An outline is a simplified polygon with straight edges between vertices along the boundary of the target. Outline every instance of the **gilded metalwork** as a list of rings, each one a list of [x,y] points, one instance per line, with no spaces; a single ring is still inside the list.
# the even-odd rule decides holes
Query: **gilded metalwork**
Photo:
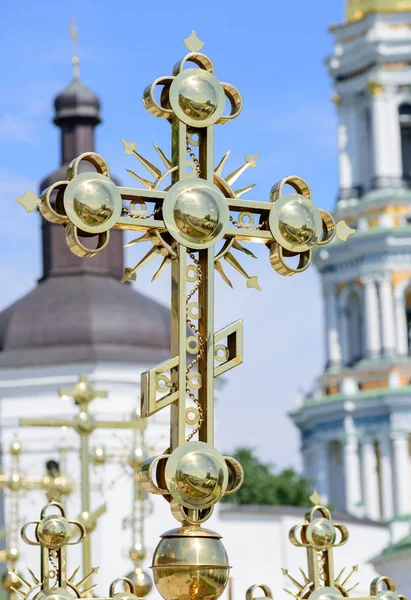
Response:
[[[52,501],[42,509],[39,521],[35,521],[25,524],[21,531],[21,537],[26,544],[40,547],[40,579],[27,567],[32,582],[25,579],[15,568],[10,574],[18,583],[9,588],[25,600],[34,597],[38,600],[72,600],[76,598],[96,597],[91,594],[97,584],[90,584],[93,575],[98,572],[98,568],[92,568],[80,581],[75,581],[79,568],[75,569],[72,575],[68,577],[66,550],[68,546],[80,543],[87,534],[84,525],[77,521],[69,521],[61,504]],[[131,581],[125,578],[121,578],[114,581],[110,587],[110,598],[117,600],[136,600],[136,596],[130,592],[134,588]],[[123,581],[129,588],[129,592],[116,592],[115,588],[118,581]]]
[[[88,535],[82,539],[83,561],[83,572],[84,576],[91,571],[91,541],[90,534],[95,530],[98,520],[106,511],[106,505],[103,504],[95,510],[91,509],[90,472],[90,435],[97,429],[137,429],[144,426],[140,420],[123,421],[107,420],[96,420],[89,410],[90,403],[97,398],[107,398],[107,392],[96,390],[92,385],[86,375],[80,375],[78,380],[73,389],[59,389],[59,395],[64,399],[73,399],[79,411],[72,419],[34,418],[26,418],[20,419],[19,426],[52,427],[60,427],[70,428],[76,432],[80,438],[81,489],[81,513],[77,519],[83,524]]]
[[[151,459],[142,465],[141,482],[147,491],[164,496],[182,527],[164,536],[155,553],[153,570],[157,588],[166,600],[177,598],[219,598],[228,580],[228,562],[219,537],[199,527],[212,513],[214,504],[225,494],[234,492],[242,483],[242,468],[234,459],[222,456],[214,447],[214,378],[242,363],[242,320],[227,326],[218,332],[214,332],[214,270],[232,287],[225,270],[227,264],[245,278],[247,287],[260,290],[258,278],[245,270],[237,257],[257,258],[243,243],[260,243],[267,247],[271,264],[278,273],[289,277],[309,267],[314,248],[331,242],[340,231],[330,214],[316,208],[308,185],[301,177],[288,176],[272,187],[269,203],[241,198],[255,186],[233,188],[240,176],[250,167],[255,168],[258,154],[247,154],[244,163],[227,175],[222,175],[229,157],[228,151],[215,166],[214,155],[214,126],[224,124],[237,117],[243,108],[241,95],[234,85],[217,80],[212,61],[201,51],[202,43],[194,32],[184,42],[190,51],[174,68],[172,74],[157,78],[143,92],[144,107],[154,116],[165,119],[172,125],[171,157],[154,145],[162,164],[161,169],[139,154],[135,143],[122,140],[125,153],[135,159],[147,171],[149,179],[129,170],[130,175],[142,184],[143,188],[117,187],[111,179],[107,162],[95,153],[84,153],[69,166],[66,181],[55,184],[42,193],[38,206],[45,219],[64,226],[69,247],[77,255],[88,257],[104,250],[112,228],[141,232],[127,246],[148,242],[152,245],[145,256],[132,268],[126,268],[121,281],[135,280],[139,269],[158,257],[162,260],[153,279],[171,265],[171,311],[172,315],[171,358],[141,376],[141,417],[148,417],[168,406],[171,418],[169,448],[160,456]],[[81,161],[90,162],[97,172],[78,174]],[[33,196],[28,193],[18,200],[29,210],[34,208]],[[298,266],[290,266],[286,260],[297,256]],[[286,185],[294,190],[287,195]]]
[[[290,542],[297,547],[306,548],[308,568],[306,572],[300,568],[303,579],[299,581],[289,574],[288,569],[282,569],[283,574],[293,585],[296,591],[283,588],[288,593],[296,600],[341,600],[345,598],[350,598],[350,593],[357,587],[358,583],[352,584],[352,578],[358,570],[358,565],[354,566],[347,574],[344,567],[336,577],[334,569],[333,549],[345,544],[349,538],[348,530],[345,525],[333,522],[329,509],[321,504],[321,499],[316,490],[310,498],[314,506],[310,511],[306,513],[304,522],[293,527],[289,533]],[[392,580],[386,577],[380,577],[372,581],[370,588],[370,595],[360,600],[408,600],[403,596],[397,595],[395,586]],[[246,600],[253,600],[255,590],[259,588],[263,590],[265,598],[273,598],[270,588],[266,584],[251,586],[247,591]]]

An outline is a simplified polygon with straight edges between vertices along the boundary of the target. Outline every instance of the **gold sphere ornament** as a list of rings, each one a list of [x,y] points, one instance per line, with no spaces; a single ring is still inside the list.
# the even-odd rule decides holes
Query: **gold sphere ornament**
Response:
[[[12,456],[16,456],[21,454],[22,448],[21,444],[18,440],[14,440],[10,447],[10,453]]]
[[[136,561],[135,562],[144,560],[146,556],[146,549],[142,543],[138,542],[131,548],[129,555],[131,559],[131,560]]]
[[[65,517],[57,515],[51,515],[42,519],[39,523],[36,529],[36,535],[40,543],[46,547],[53,550],[61,548],[67,544],[71,537],[71,526],[69,522]]]
[[[72,223],[82,231],[93,234],[104,232],[109,230],[117,221],[121,215],[122,207],[122,203],[121,196],[116,185],[110,179],[104,175],[96,173],[91,176],[89,171],[78,175],[68,184],[64,196],[64,207],[67,215],[70,219]]]
[[[310,600],[341,600],[344,596],[335,588],[326,586],[313,591],[310,595]]]
[[[165,600],[217,600],[224,591],[229,579],[230,568],[226,551],[219,535],[212,531],[195,526],[185,526],[164,533],[154,553],[152,566],[155,584],[158,591]]]
[[[16,589],[19,589],[22,585],[22,583],[16,575],[15,573],[11,572],[12,573],[7,573],[3,574],[2,579],[2,585],[3,589],[7,592],[12,592],[12,587]]]
[[[201,179],[187,178],[173,185],[167,193],[163,206],[163,215],[165,223],[171,234],[177,242],[191,249],[203,249],[214,245],[223,238],[229,223],[229,211],[227,200],[217,186]]]
[[[225,95],[224,90],[221,84],[214,75],[207,71],[193,68],[185,70],[175,77],[170,87],[170,94],[169,98],[171,107],[178,118],[186,124],[198,127],[205,127],[216,123],[223,113],[225,105]]]
[[[134,594],[139,598],[147,596],[150,592],[153,586],[153,582],[150,574],[145,571],[140,567],[136,567],[132,572],[127,575],[127,578],[133,582]]]
[[[73,596],[75,598],[68,590],[60,587],[51,587],[53,588],[44,589],[40,591],[34,596],[33,600],[73,600]]]
[[[173,499],[186,508],[199,510],[211,507],[221,498],[227,489],[228,483],[228,467],[222,455],[212,446],[204,442],[190,442],[180,446],[173,451],[168,460],[165,469],[165,478],[167,486]]]
[[[316,518],[307,526],[306,535],[308,543],[317,550],[325,550],[329,549],[333,546],[336,539],[336,530],[332,522],[325,518]]]
[[[298,194],[287,194],[276,201],[270,213],[269,220],[269,225],[272,233],[277,242],[285,249],[292,252],[304,252],[314,247],[321,239],[323,231],[323,222],[320,212],[309,198]]]

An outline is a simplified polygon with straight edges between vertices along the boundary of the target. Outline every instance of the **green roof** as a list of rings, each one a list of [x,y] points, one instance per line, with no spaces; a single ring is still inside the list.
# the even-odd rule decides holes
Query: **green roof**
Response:
[[[390,556],[402,553],[407,551],[411,551],[411,535],[410,533],[396,542],[386,547],[381,553],[374,557],[374,559]]]
[[[360,391],[358,393],[350,395],[346,394],[337,394],[329,396],[326,396],[306,401],[298,408],[290,412],[291,415],[296,415],[302,412],[307,408],[349,400],[353,401],[370,399],[387,395],[394,396],[411,395],[411,385],[398,388],[386,388],[370,390]]]

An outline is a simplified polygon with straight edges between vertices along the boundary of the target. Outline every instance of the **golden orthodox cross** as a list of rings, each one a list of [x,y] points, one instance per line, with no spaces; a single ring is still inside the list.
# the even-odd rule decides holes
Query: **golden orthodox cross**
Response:
[[[61,418],[54,419],[47,417],[42,419],[34,418],[26,418],[20,419],[20,425],[25,426],[71,428],[80,436],[81,489],[81,514],[79,519],[83,524],[87,533],[83,540],[83,575],[89,573],[91,569],[91,546],[90,533],[95,529],[98,519],[106,510],[106,505],[104,504],[94,511],[91,511],[90,500],[90,435],[97,429],[128,429],[141,427],[141,423],[136,420],[127,422],[112,420],[96,420],[89,410],[89,406],[95,398],[107,398],[107,391],[97,391],[92,385],[86,375],[80,375],[79,379],[73,389],[59,389],[59,395],[63,398],[72,398],[78,408],[77,415],[73,419]]]
[[[32,582],[26,580],[16,569],[11,572],[19,584],[10,588],[25,600],[35,597],[44,600],[70,600],[74,598],[81,598],[92,597],[98,600],[108,600],[108,598],[97,598],[91,593],[97,584],[89,585],[93,574],[97,572],[99,568],[94,568],[79,581],[75,581],[79,568],[79,566],[69,578],[67,563],[67,546],[74,545],[82,541],[86,535],[85,526],[79,521],[70,521],[66,518],[64,509],[61,504],[52,501],[42,509],[39,521],[30,522],[24,525],[21,531],[21,537],[26,544],[40,547],[40,574],[39,578],[27,567]],[[113,600],[138,600],[132,592],[132,582],[126,578],[120,577],[111,583],[109,597]],[[119,581],[126,585],[129,591],[115,591]]]
[[[91,454],[91,460],[96,465],[103,466],[109,461],[114,461],[132,471],[132,493],[131,514],[123,520],[123,527],[131,529],[131,544],[129,552],[129,556],[133,564],[133,570],[128,576],[134,586],[134,592],[138,598],[143,598],[150,592],[153,584],[151,576],[143,567],[143,562],[146,557],[147,552],[145,544],[145,520],[150,511],[150,506],[147,493],[143,487],[139,477],[140,470],[148,455],[147,446],[145,439],[145,431],[147,423],[140,418],[135,411],[131,417],[132,421],[139,420],[139,427],[132,427],[132,441],[130,449],[114,450],[109,451],[102,447],[96,447]]]
[[[214,126],[226,123],[237,117],[242,109],[241,94],[232,84],[220,82],[215,76],[213,62],[201,52],[203,44],[194,32],[184,41],[189,53],[175,67],[172,75],[158,78],[143,91],[143,103],[153,116],[164,118],[172,125],[171,159],[159,147],[154,146],[164,166],[163,172],[137,152],[135,143],[123,141],[125,153],[134,156],[150,174],[151,179],[145,179],[133,171],[128,171],[145,189],[118,186],[111,180],[109,167],[102,157],[94,153],[85,153],[73,161],[68,169],[66,181],[56,183],[43,192],[39,200],[31,191],[18,200],[28,211],[38,207],[43,216],[50,221],[64,226],[68,245],[75,254],[82,257],[91,257],[108,246],[111,228],[141,232],[141,236],[127,245],[150,241],[152,247],[136,266],[125,270],[123,281],[135,279],[137,271],[155,257],[162,256],[162,262],[154,278],[171,262],[171,358],[143,375],[141,383],[142,395],[141,416],[148,417],[167,406],[171,407],[170,446],[166,453],[143,465],[142,482],[152,492],[163,495],[172,502],[173,514],[197,524],[208,518],[215,503],[225,494],[234,492],[242,484],[242,469],[234,459],[221,456],[214,447],[214,379],[242,362],[242,320],[237,321],[214,333],[214,269],[231,285],[223,264],[231,265],[246,278],[248,287],[259,289],[257,277],[248,274],[235,256],[235,252],[256,258],[244,243],[259,243],[268,247],[271,266],[280,274],[288,276],[304,271],[310,264],[313,249],[331,242],[335,236],[345,239],[353,231],[343,222],[336,224],[330,214],[314,207],[310,187],[302,178],[295,176],[286,177],[272,186],[269,202],[241,199],[254,185],[235,189],[234,183],[248,167],[255,167],[257,155],[247,155],[244,164],[225,177],[222,173],[229,156],[228,151],[216,166],[214,162]],[[211,468],[213,481],[198,493],[195,481],[209,473]],[[96,172],[80,172],[80,164],[89,162]],[[297,257],[298,266],[290,266],[288,257]],[[196,468],[195,477],[188,474],[193,464]],[[229,113],[224,113],[227,101],[230,107]],[[287,194],[287,185],[293,193]]]
[[[350,597],[350,593],[359,585],[349,583],[352,577],[358,570],[358,565],[354,566],[348,574],[344,574],[345,567],[335,576],[334,566],[333,549],[345,544],[349,537],[347,526],[333,522],[329,509],[321,504],[321,496],[315,491],[310,498],[314,505],[310,511],[306,513],[304,522],[293,527],[289,533],[289,538],[292,544],[298,547],[306,548],[308,568],[307,572],[300,568],[303,579],[299,581],[290,575],[287,569],[282,569],[282,572],[295,587],[295,591],[284,588],[295,600],[342,600]],[[407,600],[404,596],[398,595],[393,581],[385,576],[374,579],[370,585],[370,595],[357,600]],[[265,584],[250,586],[246,596],[247,600],[254,600],[256,589],[262,589],[266,598],[273,598],[272,593],[269,587]]]

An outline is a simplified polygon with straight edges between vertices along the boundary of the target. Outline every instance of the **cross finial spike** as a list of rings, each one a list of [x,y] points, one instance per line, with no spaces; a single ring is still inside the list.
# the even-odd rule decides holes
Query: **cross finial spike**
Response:
[[[321,497],[317,490],[314,490],[313,494],[310,497],[311,502],[315,505],[317,505],[321,504]]]
[[[201,50],[204,44],[204,42],[199,39],[195,30],[193,30],[191,34],[188,38],[184,39],[184,43],[187,49],[193,52],[197,52]]]
[[[72,17],[69,29],[72,40],[72,57],[73,75],[73,79],[78,80],[80,77],[80,64],[78,52],[78,31],[75,18]]]

